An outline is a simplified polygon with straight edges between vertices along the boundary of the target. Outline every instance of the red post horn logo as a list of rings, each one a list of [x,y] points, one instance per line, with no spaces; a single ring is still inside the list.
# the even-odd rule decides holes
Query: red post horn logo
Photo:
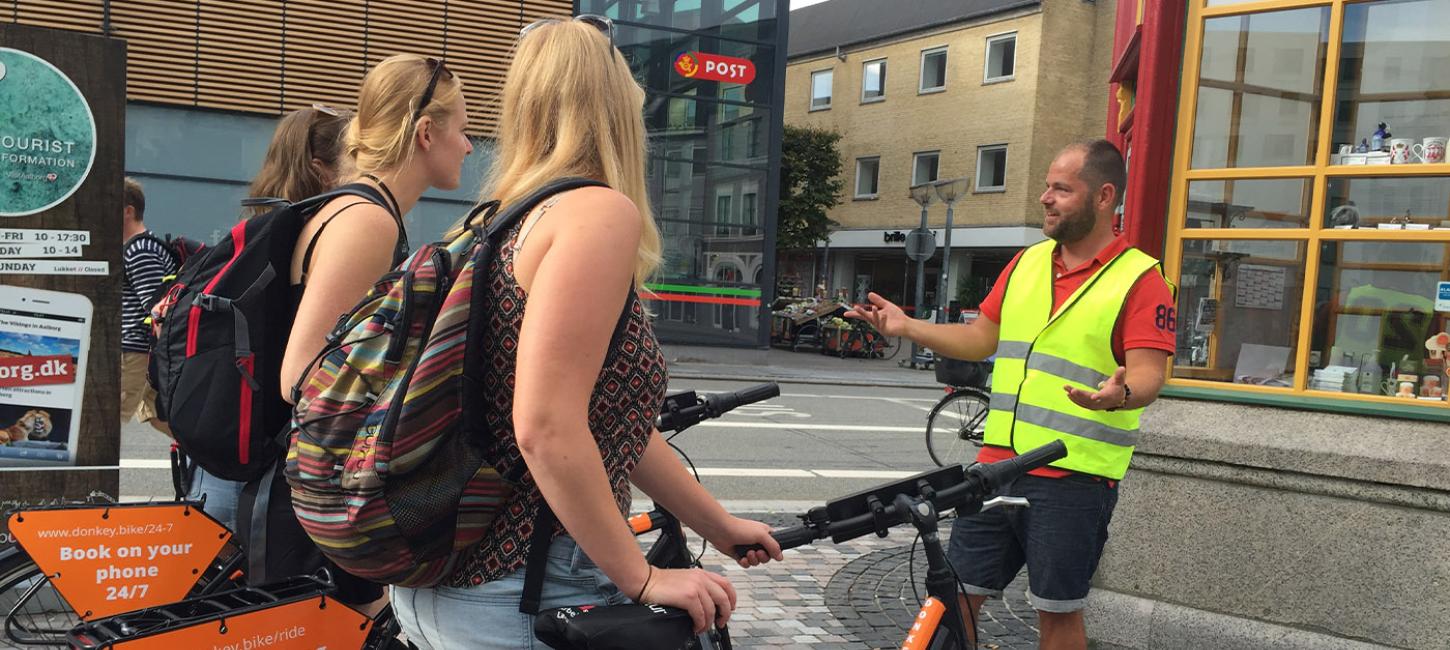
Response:
[[[700,70],[700,66],[696,58],[690,52],[685,52],[678,55],[675,61],[675,68],[678,73],[687,78],[694,78]]]

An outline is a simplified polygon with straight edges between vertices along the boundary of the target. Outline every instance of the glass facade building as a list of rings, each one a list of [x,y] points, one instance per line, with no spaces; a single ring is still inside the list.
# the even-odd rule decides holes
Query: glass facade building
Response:
[[[767,346],[769,317],[762,300],[774,293],[775,214],[777,205],[788,7],[783,0],[577,0],[576,12],[609,16],[616,24],[616,42],[647,92],[651,203],[663,238],[665,261],[651,285],[658,334],[665,342],[733,346]]]

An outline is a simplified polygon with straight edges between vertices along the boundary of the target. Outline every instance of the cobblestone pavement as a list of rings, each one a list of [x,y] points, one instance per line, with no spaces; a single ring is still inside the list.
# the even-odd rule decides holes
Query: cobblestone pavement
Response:
[[[738,593],[737,608],[729,627],[734,646],[741,648],[839,649],[899,648],[920,603],[911,578],[914,571],[916,589],[924,594],[925,558],[918,548],[914,563],[908,568],[913,536],[895,530],[888,538],[866,537],[835,546],[828,541],[787,551],[785,561],[749,570],[742,569],[711,548],[701,560],[707,568],[720,571],[732,581]],[[1006,600],[989,600],[979,622],[982,649],[1013,650],[1035,648],[1037,643],[1036,615],[1025,600],[1025,573],[1008,588]],[[786,520],[768,521],[774,525],[785,525]]]

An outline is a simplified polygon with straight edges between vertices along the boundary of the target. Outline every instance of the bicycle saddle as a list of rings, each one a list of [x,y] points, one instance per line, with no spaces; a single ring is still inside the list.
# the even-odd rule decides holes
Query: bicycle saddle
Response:
[[[536,616],[534,630],[536,638],[555,650],[687,650],[699,647],[698,639],[693,634],[693,624],[689,613],[681,609],[656,605],[627,604],[629,605],[567,607],[543,610]]]

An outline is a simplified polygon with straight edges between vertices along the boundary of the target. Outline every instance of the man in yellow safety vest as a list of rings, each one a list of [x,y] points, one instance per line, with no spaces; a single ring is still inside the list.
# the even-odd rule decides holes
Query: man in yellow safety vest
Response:
[[[1039,614],[1042,649],[1086,648],[1082,609],[1108,533],[1107,528],[1117,500],[1117,484],[1127,470],[1136,441],[1141,410],[1158,396],[1168,357],[1175,351],[1175,294],[1156,261],[1114,234],[1113,222],[1125,182],[1124,160],[1114,144],[1100,139],[1063,148],[1050,167],[1041,199],[1047,240],[1021,251],[1003,272],[981,307],[981,317],[969,325],[934,324],[909,318],[900,307],[871,292],[870,303],[845,314],[868,321],[885,335],[907,337],[946,357],[978,361],[996,354],[984,442],[978,461],[999,461],[1059,439],[1066,444],[1069,456],[1003,487],[998,494],[1028,498],[1031,508],[990,511],[955,520],[948,552],[974,617],[987,597],[998,597],[1025,564],[1030,579],[1029,599]]]

